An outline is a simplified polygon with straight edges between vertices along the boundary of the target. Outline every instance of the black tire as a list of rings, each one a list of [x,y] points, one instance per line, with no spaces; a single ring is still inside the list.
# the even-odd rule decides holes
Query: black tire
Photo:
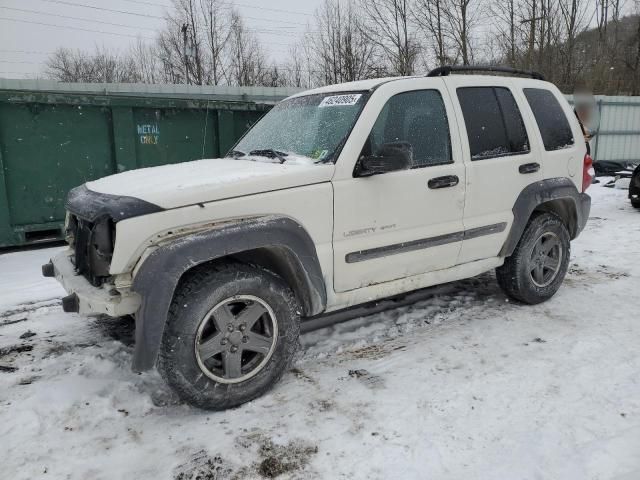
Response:
[[[512,255],[506,258],[504,264],[496,269],[497,282],[508,297],[527,304],[537,304],[545,301],[552,297],[560,287],[566,274],[570,257],[570,238],[569,233],[562,219],[553,213],[535,213],[530,220],[525,229],[521,238]],[[559,244],[557,267],[554,275],[550,274],[551,268],[546,271],[542,269],[542,276],[550,276],[546,282],[539,278],[540,284],[534,278],[540,270],[533,271],[536,263],[544,263],[539,255],[534,255],[534,248],[538,247],[543,239],[548,238]]]
[[[640,198],[636,199],[632,198],[630,200],[632,206],[637,209],[640,209]]]
[[[166,324],[158,360],[158,370],[170,387],[187,403],[203,409],[221,410],[237,406],[261,396],[277,382],[288,368],[297,350],[300,328],[299,305],[293,292],[279,276],[260,267],[237,263],[226,263],[221,265],[198,267],[182,280],[174,295]],[[216,306],[238,296],[249,296],[258,298],[267,305],[275,316],[270,353],[262,358],[264,365],[249,378],[238,383],[223,383],[210,378],[211,372],[196,352],[196,343],[201,337],[201,323],[210,322],[214,324],[212,337],[219,334],[217,327],[219,320],[211,313]],[[226,367],[222,359],[219,364],[223,372],[220,376],[226,375]],[[243,363],[246,350],[239,353]],[[224,304],[231,311],[235,304]],[[263,315],[257,323],[267,321]],[[209,361],[216,362],[215,357],[211,357]],[[225,351],[219,358],[230,353]]]

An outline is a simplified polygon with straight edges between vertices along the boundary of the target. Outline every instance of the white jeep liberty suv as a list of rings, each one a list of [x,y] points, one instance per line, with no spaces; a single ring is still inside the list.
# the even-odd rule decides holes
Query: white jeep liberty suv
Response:
[[[66,230],[69,248],[43,267],[44,276],[55,276],[70,294],[62,300],[64,311],[114,316],[135,315],[136,325],[133,369],[142,371],[157,367],[167,382],[187,403],[204,408],[225,409],[256,398],[270,388],[285,372],[299,343],[300,323],[322,314],[496,269],[497,281],[508,296],[530,305],[549,299],[560,287],[568,266],[571,242],[586,225],[591,200],[584,192],[592,181],[593,171],[578,122],[559,90],[535,73],[489,67],[472,69],[511,75],[450,75],[465,67],[441,67],[425,77],[386,78],[333,85],[297,94],[279,103],[248,132],[225,158],[204,160],[125,172],[85,184],[69,192]]]

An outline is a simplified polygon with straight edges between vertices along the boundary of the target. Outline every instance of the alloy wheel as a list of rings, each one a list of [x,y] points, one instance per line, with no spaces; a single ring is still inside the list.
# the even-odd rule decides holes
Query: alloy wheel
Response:
[[[242,382],[254,376],[267,364],[275,349],[278,333],[278,327],[273,310],[263,299],[249,295],[239,295],[224,300],[212,308],[200,323],[195,340],[195,354],[199,367],[206,376],[219,383],[237,383]]]
[[[535,243],[530,256],[529,263],[529,270],[532,282],[538,287],[543,288],[549,286],[557,276],[562,262],[563,248],[559,237],[554,232],[546,232],[541,235]]]

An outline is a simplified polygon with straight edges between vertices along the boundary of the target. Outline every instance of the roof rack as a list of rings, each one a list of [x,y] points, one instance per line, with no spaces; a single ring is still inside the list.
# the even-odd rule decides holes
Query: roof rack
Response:
[[[425,76],[430,77],[447,76],[452,72],[489,72],[506,73],[514,75],[518,75],[527,76],[539,80],[544,80],[544,76],[539,72],[515,69],[510,67],[498,66],[481,66],[461,65],[463,66],[455,65],[448,65],[433,69]]]

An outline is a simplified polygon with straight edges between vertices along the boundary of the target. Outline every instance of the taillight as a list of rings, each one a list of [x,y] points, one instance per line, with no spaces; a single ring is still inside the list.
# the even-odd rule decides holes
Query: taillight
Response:
[[[593,160],[589,154],[585,154],[583,166],[583,173],[582,192],[586,191],[592,183],[595,176],[595,171],[593,165]]]

